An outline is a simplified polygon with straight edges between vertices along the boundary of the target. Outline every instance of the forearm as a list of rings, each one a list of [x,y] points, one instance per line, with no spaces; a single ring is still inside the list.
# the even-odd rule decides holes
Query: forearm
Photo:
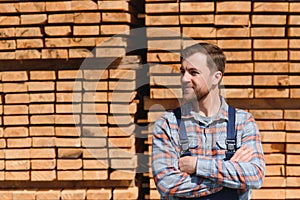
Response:
[[[154,180],[156,184],[158,190],[162,196],[173,196],[184,197],[188,196],[191,197],[195,196],[199,196],[201,192],[205,192],[211,185],[212,181],[208,180],[203,181],[201,177],[192,176],[185,172],[179,169],[178,161],[178,157],[170,156],[174,153],[168,149],[169,155],[163,157],[158,155],[166,155],[165,153],[161,154],[154,154],[157,156],[153,156],[153,160],[152,165]],[[157,152],[155,149],[152,151]]]
[[[197,161],[197,165],[196,174],[204,178],[207,178],[222,185],[226,187],[237,189],[253,188],[259,188],[261,187],[264,175],[264,166],[260,164],[251,163],[243,162],[236,162],[220,160],[210,158],[206,157],[199,157]]]
[[[192,182],[192,180],[191,176],[178,170],[165,170],[160,173],[157,174],[156,175],[154,171],[154,180],[156,184],[158,190],[162,196],[171,196],[184,197],[188,196],[191,197],[200,190],[201,190],[201,184],[198,185],[197,182]]]
[[[152,145],[152,167],[154,179],[156,185],[158,190],[162,196],[172,196],[185,197],[187,196],[192,197],[195,195],[199,195],[203,190],[207,191],[209,187],[210,180],[205,180],[205,183],[203,183],[203,179],[199,177],[192,176],[185,172],[179,169],[179,156],[180,148],[179,144],[173,142],[168,135],[171,131],[168,126],[165,125],[163,121],[157,121],[154,131]]]

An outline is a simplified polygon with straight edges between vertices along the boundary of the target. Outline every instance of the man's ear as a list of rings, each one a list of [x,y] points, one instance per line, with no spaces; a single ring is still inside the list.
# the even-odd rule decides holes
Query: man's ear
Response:
[[[213,75],[213,84],[216,85],[217,85],[221,82],[223,75],[221,71],[216,71]]]

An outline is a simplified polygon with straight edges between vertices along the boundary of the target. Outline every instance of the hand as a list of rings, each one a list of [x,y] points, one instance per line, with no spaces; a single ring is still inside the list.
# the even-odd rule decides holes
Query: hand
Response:
[[[254,152],[253,148],[246,147],[248,146],[246,145],[243,146],[237,150],[230,160],[230,161],[237,162],[249,162],[252,158]]]
[[[193,156],[184,156],[186,157],[181,157],[179,160],[179,167],[182,172],[185,172],[189,174],[192,174],[196,172],[196,167],[197,157]]]

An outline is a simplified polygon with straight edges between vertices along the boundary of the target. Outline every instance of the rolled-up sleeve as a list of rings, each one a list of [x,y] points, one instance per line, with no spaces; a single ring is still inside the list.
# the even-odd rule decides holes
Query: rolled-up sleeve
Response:
[[[261,187],[263,182],[263,179],[265,175],[265,162],[261,143],[260,134],[256,123],[252,115],[247,113],[245,122],[237,129],[240,129],[242,135],[241,140],[241,146],[245,145],[249,148],[252,148],[254,152],[250,161],[251,162],[240,162],[226,161],[219,159],[203,156],[198,156],[197,163],[196,174],[201,177],[209,179],[222,185],[226,187],[237,189],[257,189]]]
[[[164,197],[168,196],[189,197],[195,197],[200,196],[201,192],[205,192],[209,189],[202,183],[202,179],[196,176],[192,177],[188,174],[179,170],[178,163],[179,155],[178,150],[176,145],[172,141],[174,140],[170,136],[171,131],[168,123],[166,119],[161,118],[155,122],[152,144],[152,167],[154,179],[158,190],[160,194]]]

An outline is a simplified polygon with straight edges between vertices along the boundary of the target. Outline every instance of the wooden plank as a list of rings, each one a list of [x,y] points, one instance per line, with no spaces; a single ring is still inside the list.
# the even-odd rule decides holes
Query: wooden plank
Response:
[[[157,99],[180,99],[182,96],[182,92],[181,88],[166,88],[168,89],[160,88],[151,88],[150,91],[150,98]]]
[[[291,2],[290,5],[290,10],[288,10],[292,13],[296,12],[300,12],[300,10],[299,3],[297,2]]]
[[[258,120],[256,121],[260,130],[267,130],[269,131],[274,130],[278,131],[283,130],[281,131],[286,130],[286,126],[285,128],[286,122],[282,120],[276,121],[272,120],[268,121],[260,121]]]
[[[147,15],[146,19],[145,20],[145,25],[148,26],[157,26],[174,25],[179,25],[179,17],[176,15],[169,15],[153,16]]]
[[[77,49],[69,49],[69,58],[90,58],[94,57],[93,53],[88,49],[84,48],[81,48]]]
[[[147,3],[145,6],[145,12],[148,14],[156,14],[175,13],[179,12],[179,3]]]
[[[300,194],[300,192],[298,188],[296,189],[286,189],[286,199],[295,199],[299,198]],[[294,185],[297,186],[299,187],[299,185]]]
[[[138,191],[138,187],[130,187],[126,189],[120,189],[118,188],[114,189],[113,193],[113,197],[116,199],[137,199],[138,197],[139,192]]]
[[[129,11],[129,2],[125,1],[121,1],[121,0],[119,1],[98,1],[98,9],[101,10],[109,11],[114,10],[125,11]]]
[[[243,75],[235,76],[229,75],[231,76],[224,76],[222,80],[222,84],[226,86],[249,86],[249,88],[252,84],[252,76],[250,75]]]
[[[287,75],[278,75],[274,76],[266,75],[254,75],[254,79],[253,86],[286,86],[290,85],[289,76]]]
[[[298,61],[299,59],[299,52],[294,50],[292,50],[289,52],[290,58],[290,60],[293,61]]]
[[[286,177],[287,187],[299,187],[300,185],[300,177]]]
[[[292,133],[287,133],[287,135],[286,142],[291,143],[300,143],[300,136],[299,132],[290,132]]]
[[[288,40],[286,39],[277,39],[273,38],[275,39],[254,39],[253,42],[253,47],[256,49],[287,49],[288,47]]]
[[[299,25],[299,22],[300,16],[296,15],[291,15],[289,16],[289,20],[288,24],[293,25]],[[293,5],[292,3],[291,5]]]
[[[249,110],[250,113],[257,119],[264,119],[268,120],[270,119],[277,120],[275,119],[279,120],[283,119],[284,114],[282,110],[278,110],[272,109],[274,110],[268,109],[263,109],[265,110],[259,109],[255,110]]]
[[[131,23],[131,17],[129,13],[123,12],[114,12],[116,13],[109,11],[111,12],[103,12],[102,15],[102,21],[105,22],[116,22],[120,23],[122,22]]]
[[[264,180],[263,185],[262,187],[267,188],[280,187],[284,187],[282,188],[286,187],[286,177],[265,177]]]
[[[172,40],[170,39],[164,39],[160,40],[159,39],[155,40],[149,40],[147,41],[148,47],[148,51],[157,51],[161,50],[170,51],[179,51],[181,48],[181,40],[179,39]]]
[[[130,26],[128,25],[104,24],[100,26],[100,35],[102,36],[106,36],[113,35],[113,37],[109,39],[109,40],[102,43],[102,40],[99,41],[101,42],[97,42],[98,45],[105,46],[109,44],[109,42],[111,46],[113,40],[117,40],[114,38],[116,37],[115,35],[125,36],[130,34]],[[127,44],[126,42],[124,45],[124,41],[128,40],[124,37],[123,36],[123,41],[121,41],[117,43],[115,41],[115,46],[126,46]]]
[[[251,2],[248,2],[239,1],[235,2],[217,2],[216,5],[216,9],[218,13],[227,12],[250,12],[251,10]]]
[[[180,24],[184,25],[205,24],[214,24],[215,22],[215,16],[211,14],[202,14],[204,15],[199,15],[195,17],[195,15],[180,15]]]
[[[72,31],[71,30],[71,26],[46,26],[44,29],[46,35],[51,36],[66,36],[70,35]]]
[[[265,156],[264,157],[267,165],[274,164],[286,164],[285,162],[285,158],[286,158],[285,154],[265,154]]]
[[[251,23],[254,25],[279,25],[284,26],[286,23],[286,16],[284,15],[252,15],[252,19]]]
[[[292,70],[290,69],[289,71],[289,64],[288,62],[254,62],[254,72],[259,73],[287,73]],[[296,69],[296,65],[295,68],[293,69]],[[292,66],[290,67],[291,68],[292,68]]]
[[[258,98],[288,98],[289,96],[289,89],[285,88],[281,88],[283,89],[256,89],[254,90],[255,94],[255,97]]]
[[[223,97],[228,98],[253,98],[253,89],[251,88],[224,88],[226,89],[221,89],[221,93]]]
[[[215,24],[218,25],[222,25],[239,26],[248,26],[249,24],[249,15],[241,14],[221,14],[223,15],[218,14],[216,15],[215,16]]]
[[[163,111],[155,111],[157,112],[152,111],[150,112],[148,112],[148,122],[155,122],[158,118],[159,120],[159,118],[163,113]]]
[[[264,152],[265,153],[285,153],[285,144],[283,143],[264,143],[262,144]]]
[[[284,119],[299,120],[300,120],[300,114],[299,110],[285,110],[284,113]]]
[[[103,188],[99,189],[88,189],[86,193],[86,196],[87,200],[99,199],[108,200],[112,198],[112,189],[106,189]]]
[[[151,76],[150,79],[150,86],[180,86],[181,84],[180,80],[180,76],[179,75],[177,76],[160,76],[154,75],[156,76]]]
[[[300,89],[298,88],[293,89],[295,88],[291,88],[290,91],[290,97],[293,98],[300,98]]]
[[[114,79],[131,80],[136,80],[136,71],[134,70],[113,69],[110,69],[109,72],[109,77],[110,79]]]
[[[290,143],[286,144],[286,152],[289,153],[299,153],[300,151],[300,144],[288,144]]]
[[[300,176],[300,166],[286,166],[286,175],[289,176]]]
[[[262,199],[260,200],[267,199],[285,199],[286,193],[285,189],[275,189],[277,190],[271,189],[264,189],[262,190],[254,190],[252,196],[253,199]]]
[[[214,12],[214,2],[180,2],[180,11],[181,13],[192,12],[197,12],[195,13],[204,12]]]
[[[267,2],[254,2],[253,8],[253,12],[288,12],[289,10],[289,3],[285,2],[275,2],[277,3],[271,2],[273,3]]]
[[[226,55],[226,60],[229,61],[252,61],[252,51],[248,50],[250,51],[230,51],[226,50],[225,52],[224,50],[225,57]]]
[[[152,76],[152,74],[166,74],[173,75],[177,74],[177,76],[180,72],[180,70],[181,64],[162,64],[160,63],[156,64],[152,63],[154,64],[149,63],[149,75]]]
[[[122,57],[126,55],[126,49],[123,47],[115,47],[117,48],[109,47],[98,47],[100,48],[96,48],[96,54],[95,56],[99,58],[112,58],[110,57],[115,58]]]
[[[284,61],[288,60],[288,51],[286,50],[281,50],[275,51],[271,50],[267,51],[266,50],[262,51],[255,51],[253,52],[254,58],[254,60],[261,61],[263,60],[268,61],[266,60],[275,61]]]
[[[113,114],[132,114],[134,115],[137,111],[137,105],[136,103],[124,104],[116,104],[112,103],[111,105],[110,103],[110,113]]]
[[[218,46],[223,49],[251,49],[252,43],[251,45],[251,40],[247,39],[242,39],[244,40],[238,39],[230,39],[228,40],[218,40],[217,43]]]
[[[128,126],[116,127],[109,127],[108,129],[108,133],[110,137],[118,137],[129,136],[133,134],[136,128],[137,127],[133,124],[132,124]]]
[[[180,58],[181,58],[180,54],[177,52],[166,52],[150,53],[148,51],[147,56],[147,61],[151,63],[155,63],[174,62],[180,62]]]
[[[112,172],[111,172],[109,176],[109,179],[112,180],[134,180],[135,178],[136,172],[133,170],[116,170]]]
[[[158,191],[156,190],[150,190],[150,199],[153,200],[159,200],[160,199],[160,195]]]
[[[218,38],[223,37],[228,38],[239,37],[246,38],[250,36],[250,32],[249,28],[246,27],[242,28],[233,28],[230,27],[226,28],[221,28],[217,29],[216,34],[216,35]]]
[[[251,29],[251,36],[256,37],[284,37],[285,35],[285,28],[281,27],[270,27],[266,28],[262,27],[254,27],[252,28]]]
[[[215,38],[217,33],[217,32],[216,28],[212,27],[183,27],[182,30],[184,37],[195,38]]]
[[[110,115],[108,116],[108,120],[107,122],[111,125],[129,125],[133,123],[134,123],[134,116],[130,115],[126,114],[128,115],[120,115],[114,114],[116,115]]]
[[[286,175],[285,170],[285,165],[267,165],[266,168],[266,176],[284,176]]]
[[[295,155],[291,154],[289,154],[285,157],[287,158],[286,163],[288,165],[299,165],[300,163],[300,156],[299,154]]]
[[[126,159],[112,159],[110,160],[111,164],[111,168],[116,169],[135,169],[137,166],[137,161],[136,157],[132,157],[134,158]]]

